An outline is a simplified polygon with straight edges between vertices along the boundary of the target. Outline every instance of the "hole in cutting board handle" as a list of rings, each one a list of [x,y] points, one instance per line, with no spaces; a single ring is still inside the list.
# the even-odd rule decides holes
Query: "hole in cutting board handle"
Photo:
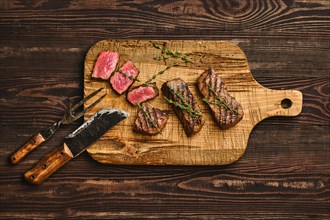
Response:
[[[291,107],[292,105],[292,101],[290,99],[286,98],[281,101],[281,106],[283,109],[287,109]]]

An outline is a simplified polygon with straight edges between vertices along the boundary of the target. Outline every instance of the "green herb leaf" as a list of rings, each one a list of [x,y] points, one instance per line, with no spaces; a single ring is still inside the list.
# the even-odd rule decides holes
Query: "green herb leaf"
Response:
[[[158,76],[163,74],[168,70],[174,66],[177,66],[177,63],[173,63],[172,65],[168,66],[163,70],[162,70],[155,74],[146,81],[143,83],[142,82],[142,86],[145,86],[149,84],[158,77]]]
[[[134,78],[133,76],[128,75],[125,73],[119,68],[116,70],[115,71],[120,73],[125,76],[134,81],[141,82],[138,78]]]
[[[159,45],[155,42],[151,42],[154,48],[159,49],[163,49],[159,46],[161,45]]]
[[[160,61],[163,60],[166,66],[166,60],[171,59],[169,58],[176,59],[180,59],[185,63],[194,63],[192,60],[187,58],[187,57],[192,55],[194,53],[183,53],[180,51],[173,51],[167,48],[166,43],[164,43],[162,47],[158,44],[154,42],[151,42],[154,48],[162,50],[161,51],[161,56],[157,57],[154,57],[154,60]]]
[[[137,103],[137,105],[139,108],[143,113],[146,117],[148,121],[152,126],[153,127],[157,128],[158,131],[160,132],[160,131],[156,123],[151,117],[147,111],[142,107],[140,103]]]
[[[188,63],[195,63],[193,61],[189,59],[185,56],[184,55],[181,59],[187,64]]]
[[[226,110],[230,110],[233,113],[238,114],[238,112],[229,105],[223,101],[217,92],[208,84],[208,88],[215,96],[217,100],[215,101],[206,101],[208,100],[204,98],[203,101],[207,102],[208,103],[213,105],[215,104],[219,106],[219,107],[223,106]]]
[[[193,109],[192,108],[184,99],[180,93],[176,92],[175,95],[180,99],[182,103],[177,102],[167,98],[168,97],[164,96],[165,100],[170,104],[172,104],[177,107],[181,108],[182,110],[186,110],[190,116],[191,115],[193,117],[198,117],[202,114],[200,112],[196,111]]]

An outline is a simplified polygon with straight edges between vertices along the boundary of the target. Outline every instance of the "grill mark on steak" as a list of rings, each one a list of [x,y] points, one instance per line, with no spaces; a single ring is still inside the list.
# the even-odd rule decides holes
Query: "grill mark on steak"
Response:
[[[176,102],[181,105],[189,105],[193,111],[199,113],[199,115],[192,115],[186,110],[172,104],[171,105],[172,109],[173,109],[182,125],[187,136],[191,136],[199,132],[203,126],[205,121],[204,117],[201,113],[200,108],[188,87],[186,83],[182,80],[180,78],[168,81],[163,84],[161,89],[165,97],[170,100]],[[181,94],[183,101],[182,99],[176,94]]]
[[[160,133],[165,127],[167,123],[169,117],[167,113],[157,108],[155,108],[148,104],[142,102],[141,107],[145,110],[140,109],[138,113],[137,112],[137,117],[135,121],[133,129],[138,132],[149,135],[155,135]],[[150,119],[154,122],[154,125],[149,121],[147,115],[143,112],[145,111],[149,115]]]
[[[146,115],[145,114],[144,115],[142,111],[142,115],[141,120],[144,126],[142,127],[146,132],[148,130],[149,126],[148,120]]]
[[[221,129],[228,129],[236,124],[242,119],[244,114],[243,109],[240,103],[233,97],[229,94],[225,87],[224,83],[219,76],[212,68],[207,69],[209,70],[204,71],[198,79],[196,84],[200,92],[207,101],[212,113],[214,119],[220,128]],[[222,102],[231,108],[230,110],[223,105],[219,106],[215,104],[210,104],[218,100],[216,96],[208,87],[208,85],[213,89],[220,98]]]

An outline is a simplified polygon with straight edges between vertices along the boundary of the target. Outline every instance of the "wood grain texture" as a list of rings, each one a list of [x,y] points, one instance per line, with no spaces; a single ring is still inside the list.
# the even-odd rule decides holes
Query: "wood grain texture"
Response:
[[[39,133],[38,133],[30,139],[28,142],[19,148],[16,152],[11,155],[11,160],[12,164],[16,164],[22,159],[29,153],[32,151],[42,143],[45,141],[44,137]]]
[[[45,219],[49,218],[66,219],[148,219],[152,218],[171,219],[235,219],[239,218],[260,219],[330,219],[329,205],[330,151],[328,144],[330,140],[330,95],[329,62],[330,51],[329,0],[309,0],[201,1],[107,1],[3,0],[0,4],[0,156],[0,219]],[[245,53],[254,77],[260,84],[271,89],[289,89],[302,91],[304,99],[302,113],[295,118],[277,117],[267,119],[258,124],[251,133],[245,155],[236,163],[224,166],[195,166],[189,167],[167,166],[105,166],[96,162],[86,153],[71,161],[39,187],[32,186],[23,180],[23,173],[32,168],[50,149],[54,149],[62,143],[64,137],[80,125],[82,120],[61,128],[53,137],[16,166],[10,165],[9,156],[33,135],[61,117],[70,103],[74,103],[83,97],[83,62],[88,49],[99,40],[118,39],[226,40],[239,46]]]
[[[69,161],[73,158],[72,152],[70,150],[66,144],[65,143],[57,149],[51,151],[42,158],[32,169],[27,171],[24,175],[25,180],[30,183],[35,184],[40,184],[43,182],[51,175],[63,166]]]
[[[106,107],[112,107],[124,110],[130,114],[130,118],[112,129],[91,147],[87,149],[92,158],[102,163],[111,164],[150,165],[221,165],[233,163],[241,157],[246,149],[250,133],[256,124],[266,118],[274,116],[297,116],[302,110],[302,95],[299,91],[289,90],[271,90],[264,87],[255,81],[250,70],[244,52],[237,46],[224,41],[181,41],[175,40],[167,41],[161,40],[152,42],[162,46],[164,42],[170,50],[194,54],[188,58],[193,60],[194,64],[186,64],[176,60],[171,60],[167,62],[180,62],[179,66],[170,69],[155,79],[158,89],[165,82],[179,77],[187,83],[197,102],[205,119],[206,123],[200,132],[191,137],[187,137],[178,119],[170,109],[162,94],[148,103],[161,109],[170,112],[170,119],[162,133],[155,136],[147,136],[133,131],[133,124],[139,109],[132,106],[127,102],[125,95],[118,96],[112,89],[108,80],[100,80],[91,78],[96,59],[102,51],[115,51],[120,53],[119,67],[129,59],[140,69],[139,80],[143,83],[158,72],[166,68],[164,62],[152,59],[160,55],[160,50],[153,47],[152,43],[147,40],[103,40],[91,47],[86,56],[84,66],[84,92],[85,96],[100,88],[106,88],[107,95],[101,104],[85,115],[85,121],[97,111]],[[201,100],[201,96],[198,92],[196,86],[197,79],[209,66],[214,69],[225,83],[230,94],[234,96],[243,107],[244,115],[242,121],[232,128],[227,130],[220,130],[214,122],[207,106]],[[290,100],[292,104],[289,108],[284,108],[281,104],[284,99]],[[84,103],[86,108],[93,101]]]

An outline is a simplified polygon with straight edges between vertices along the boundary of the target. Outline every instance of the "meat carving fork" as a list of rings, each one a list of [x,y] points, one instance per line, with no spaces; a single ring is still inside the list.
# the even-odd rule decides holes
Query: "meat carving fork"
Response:
[[[103,95],[99,98],[93,103],[86,108],[79,112],[77,112],[77,109],[87,101],[93,97],[103,89],[104,88],[100,88],[89,95],[74,105],[73,107],[69,108],[67,112],[63,115],[62,119],[55,123],[45,130],[38,133],[31,139],[25,144],[18,149],[15,153],[11,155],[10,159],[12,163],[12,164],[16,164],[22,159],[30,152],[32,151],[44,142],[49,139],[62,124],[69,124],[75,121],[91,110],[94,107],[107,95],[105,94]]]

